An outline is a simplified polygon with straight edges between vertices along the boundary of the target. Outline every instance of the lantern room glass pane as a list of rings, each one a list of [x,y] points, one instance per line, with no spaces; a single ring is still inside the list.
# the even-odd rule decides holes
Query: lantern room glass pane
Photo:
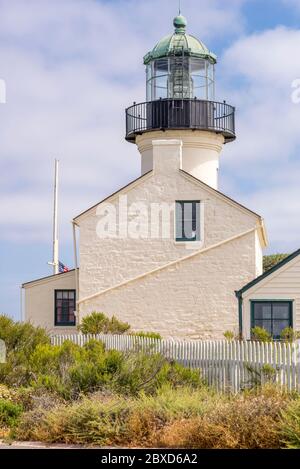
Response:
[[[172,56],[154,60],[146,66],[146,74],[147,90],[146,88],[147,101],[153,101],[159,99],[187,99],[214,100],[214,65],[205,59],[182,56]]]
[[[160,98],[164,99],[168,97],[168,59],[158,59],[153,62],[153,74],[152,95],[154,100]]]

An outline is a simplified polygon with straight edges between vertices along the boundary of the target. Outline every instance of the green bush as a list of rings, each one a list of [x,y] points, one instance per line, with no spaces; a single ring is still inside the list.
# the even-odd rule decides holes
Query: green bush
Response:
[[[203,381],[201,378],[199,371],[186,368],[175,362],[169,362],[161,354],[147,354],[141,351],[126,354],[123,363],[118,372],[113,378],[112,386],[113,390],[119,393],[131,395],[137,395],[142,391],[148,394],[153,394],[162,386],[168,384],[176,387],[186,385],[190,385],[195,387],[203,385]]]
[[[300,333],[299,331],[295,331],[292,327],[287,327],[283,329],[280,335],[281,340],[282,340],[287,343],[292,343],[296,340],[300,338]]]
[[[103,343],[95,340],[91,340],[82,347],[76,345],[70,341],[66,341],[60,346],[41,345],[37,347],[30,360],[30,371],[33,378],[27,383],[31,386],[38,387],[44,387],[49,390],[55,391],[67,399],[74,398],[82,392],[90,392],[99,387],[107,384],[113,375],[121,365],[122,361],[122,357],[121,353],[114,351],[106,351]]]
[[[273,340],[270,333],[265,329],[258,326],[252,328],[251,332],[252,334],[252,339],[257,341],[264,342],[270,342]]]
[[[223,333],[225,334],[223,334],[226,340],[231,341],[235,340],[236,336],[234,332],[229,330],[228,330]]]
[[[26,385],[30,377],[28,362],[32,353],[33,353],[37,346],[44,344],[50,344],[50,340],[45,330],[39,327],[35,327],[28,323],[22,323],[16,322],[4,315],[0,315],[0,338],[5,342],[7,350],[6,363],[0,365],[0,383],[6,384],[10,386],[21,386]]]
[[[8,354],[10,351],[22,353],[27,356],[33,351],[38,344],[43,344],[50,343],[50,339],[46,332],[46,330],[40,327],[36,327],[29,323],[25,323],[15,322],[10,318],[4,315],[0,315],[0,337],[5,343]]]
[[[37,344],[32,353],[21,361],[14,368],[14,354],[12,353],[10,362],[6,368],[6,373],[3,379],[7,385],[29,387],[36,390],[43,389],[56,394],[65,399],[77,399],[81,394],[85,394],[100,390],[109,390],[128,395],[136,395],[143,390],[147,393],[154,393],[159,387],[168,383],[174,386],[186,385],[197,386],[202,383],[199,372],[187,369],[176,363],[171,363],[160,354],[151,353],[151,349],[146,353],[138,349],[129,353],[124,353],[114,350],[106,350],[102,342],[95,340],[91,340],[82,347],[70,341],[65,341],[59,346],[53,346],[48,343]]]
[[[130,335],[138,337],[145,338],[161,340],[162,338],[162,337],[159,333],[153,332],[149,332],[139,331],[137,332],[131,332]]]
[[[130,325],[118,320],[114,315],[110,320],[104,313],[98,312],[93,312],[89,315],[82,318],[81,324],[77,327],[79,331],[84,334],[101,334],[99,333],[108,334],[122,334],[130,329]]]
[[[8,400],[2,399],[0,399],[0,427],[11,427],[15,425],[22,412],[22,406],[19,405],[12,402]]]
[[[289,254],[284,253],[280,253],[276,254],[263,256],[263,268],[264,272],[268,271],[269,270],[284,259],[289,256]]]

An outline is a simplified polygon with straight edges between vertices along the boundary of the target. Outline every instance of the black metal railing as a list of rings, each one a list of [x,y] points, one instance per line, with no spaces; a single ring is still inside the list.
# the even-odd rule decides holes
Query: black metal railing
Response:
[[[235,108],[225,103],[204,100],[192,99],[159,99],[159,100],[134,104],[126,109],[126,139],[129,141],[135,141],[135,136],[151,130],[183,129],[202,130],[211,131],[223,134],[225,138],[225,143],[235,139]]]

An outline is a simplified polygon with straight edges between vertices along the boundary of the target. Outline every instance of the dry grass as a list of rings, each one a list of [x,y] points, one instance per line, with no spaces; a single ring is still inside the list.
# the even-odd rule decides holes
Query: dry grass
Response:
[[[281,410],[285,408],[288,402],[288,397],[280,392],[271,393],[270,389],[258,395],[250,394],[237,396],[228,400],[228,402],[221,402],[210,412],[198,417],[176,421],[165,427],[161,434],[157,443],[161,446],[170,447],[193,448],[236,448],[243,449],[266,448],[278,448],[282,445],[278,425]]]
[[[281,435],[282,441],[288,448],[293,449],[300,449],[300,397],[291,402],[283,412],[281,418],[280,422],[279,429]]]
[[[33,439],[48,442],[58,442],[124,446],[194,448],[278,448],[283,446],[280,427],[281,415],[293,401],[293,396],[281,392],[270,386],[264,388],[256,393],[250,392],[232,396],[220,395],[206,388],[199,389],[163,387],[154,397],[143,394],[136,398],[128,398],[98,393],[68,405],[59,405],[53,409],[38,408],[24,414],[16,434],[19,439]]]

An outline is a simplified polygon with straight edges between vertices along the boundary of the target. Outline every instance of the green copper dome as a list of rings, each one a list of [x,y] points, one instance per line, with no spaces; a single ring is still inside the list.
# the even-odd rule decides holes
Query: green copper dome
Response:
[[[183,53],[186,56],[208,59],[212,63],[216,63],[217,59],[216,55],[209,51],[207,47],[199,40],[193,36],[186,34],[186,28],[187,22],[184,16],[179,15],[175,17],[173,22],[175,29],[174,33],[163,38],[159,41],[153,49],[144,56],[144,63],[145,65],[154,59],[166,57],[173,55],[178,55]]]

